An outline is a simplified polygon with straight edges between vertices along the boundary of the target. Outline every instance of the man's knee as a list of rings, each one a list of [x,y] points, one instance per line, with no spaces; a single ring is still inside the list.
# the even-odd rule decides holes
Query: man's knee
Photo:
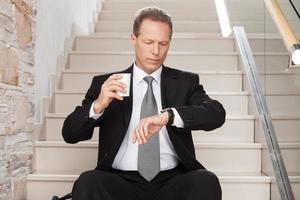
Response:
[[[197,170],[196,172],[197,176],[196,174],[195,178],[196,176],[199,181],[204,180],[202,181],[208,182],[214,184],[219,184],[219,180],[217,176],[212,172],[207,170]]]
[[[194,172],[193,178],[194,184],[200,188],[204,188],[208,191],[207,192],[211,191],[211,194],[213,194],[219,197],[221,197],[221,192],[222,194],[220,183],[218,178],[213,172],[205,170],[198,170]]]
[[[105,177],[105,173],[107,172],[103,172],[98,170],[92,170],[84,172],[83,172],[76,181],[74,185],[74,186],[82,188],[87,188],[85,189],[92,188],[97,185],[98,185],[99,188],[100,183],[106,179]]]

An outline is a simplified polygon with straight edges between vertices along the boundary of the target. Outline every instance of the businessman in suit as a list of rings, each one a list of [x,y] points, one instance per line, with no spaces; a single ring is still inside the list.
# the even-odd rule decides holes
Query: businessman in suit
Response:
[[[172,22],[168,13],[156,7],[150,7],[139,10],[136,15],[130,40],[135,50],[135,62],[127,69],[123,71],[94,77],[81,106],[77,106],[74,111],[65,120],[62,132],[65,142],[74,143],[92,138],[94,127],[100,126],[98,156],[98,164],[96,169],[82,173],[74,184],[72,192],[74,200],[163,200],[167,199],[190,200],[220,200],[222,192],[218,178],[215,174],[205,169],[195,158],[195,151],[191,133],[192,130],[204,130],[208,131],[221,127],[225,120],[225,110],[219,102],[210,98],[199,83],[199,78],[197,74],[182,71],[167,67],[163,63],[167,55],[172,35]],[[129,88],[119,81],[122,77],[121,73],[131,73],[131,83]],[[119,92],[123,93],[130,88],[130,97],[121,97]]]

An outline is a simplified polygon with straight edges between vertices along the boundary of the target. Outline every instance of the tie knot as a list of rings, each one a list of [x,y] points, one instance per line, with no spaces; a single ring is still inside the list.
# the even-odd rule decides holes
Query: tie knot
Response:
[[[145,76],[143,79],[149,84],[147,85],[152,85],[152,83],[154,79],[152,76]]]

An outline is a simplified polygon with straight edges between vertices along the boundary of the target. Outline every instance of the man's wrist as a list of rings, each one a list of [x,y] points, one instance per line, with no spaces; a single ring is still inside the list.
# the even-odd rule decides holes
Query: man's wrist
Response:
[[[93,110],[95,114],[99,114],[103,112],[104,109],[103,106],[100,105],[102,104],[97,101],[95,101],[95,103],[93,105]]]
[[[170,108],[166,108],[168,109],[165,109],[160,112],[165,113],[166,113],[168,117],[168,119],[166,125],[172,125],[174,122],[174,113],[172,109]]]

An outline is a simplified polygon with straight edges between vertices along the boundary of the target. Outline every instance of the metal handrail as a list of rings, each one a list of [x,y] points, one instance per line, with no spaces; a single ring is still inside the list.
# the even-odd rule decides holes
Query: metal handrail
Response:
[[[258,114],[260,123],[262,127],[271,160],[273,167],[276,180],[280,195],[282,200],[293,200],[295,199],[292,191],[287,172],[280,150],[280,149],[270,114],[262,88],[259,80],[259,76],[258,72],[253,56],[246,34],[243,27],[233,27],[235,38],[237,42],[242,59],[245,71],[252,95]]]

